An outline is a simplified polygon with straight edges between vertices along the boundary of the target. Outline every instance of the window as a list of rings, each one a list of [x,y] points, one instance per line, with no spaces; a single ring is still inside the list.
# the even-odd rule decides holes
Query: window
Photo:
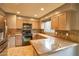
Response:
[[[43,30],[44,28],[44,32],[51,32],[51,20],[46,21],[42,22],[41,27]]]

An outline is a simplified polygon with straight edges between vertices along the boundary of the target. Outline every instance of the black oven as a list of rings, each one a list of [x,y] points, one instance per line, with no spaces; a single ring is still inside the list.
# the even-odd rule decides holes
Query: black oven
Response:
[[[22,35],[23,33],[22,37],[23,35],[22,44],[23,46],[30,45],[30,42],[29,42],[32,38],[32,24],[24,23],[23,24],[23,28]]]

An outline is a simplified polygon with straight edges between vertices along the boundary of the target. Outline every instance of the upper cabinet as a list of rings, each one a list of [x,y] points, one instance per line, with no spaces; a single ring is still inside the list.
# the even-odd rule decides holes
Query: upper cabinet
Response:
[[[79,30],[79,4],[64,4],[64,5],[56,9],[50,13],[45,16],[44,18],[47,17],[51,17],[52,25],[51,23],[51,25],[52,29],[59,30]],[[61,12],[57,14],[54,13],[57,12]],[[43,19],[42,17],[41,19]],[[51,16],[51,15],[52,15],[53,16]]]
[[[40,21],[32,21],[32,29],[40,29]]]
[[[17,29],[22,29],[23,25],[23,23],[27,23],[32,24],[32,29],[40,29],[40,21],[38,20],[31,20],[33,21],[29,20],[17,19],[16,21],[16,25]]]
[[[52,23],[52,29],[59,30],[79,30],[79,11],[74,11],[70,10],[72,11],[61,12],[61,13],[51,17]]]
[[[22,29],[23,21],[24,20],[21,20],[17,19],[16,21],[16,25],[17,29]]]
[[[54,29],[58,29],[59,25],[59,23],[58,16],[53,16],[51,19],[51,27]]]
[[[75,29],[76,24],[75,26],[76,22],[75,12],[71,11],[65,11],[67,12],[63,12],[51,17],[52,23],[52,29],[61,30],[75,30],[76,28]]]
[[[61,30],[65,30],[66,28],[67,22],[66,13],[62,13],[58,15],[59,24],[59,28],[57,29]]]
[[[61,13],[51,17],[52,23],[52,28],[58,30],[65,30],[66,29],[67,21],[67,15],[66,17],[67,13],[65,12],[63,13]]]

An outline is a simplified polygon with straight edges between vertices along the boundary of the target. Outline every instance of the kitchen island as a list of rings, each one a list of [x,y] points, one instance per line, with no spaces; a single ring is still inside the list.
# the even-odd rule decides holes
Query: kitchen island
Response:
[[[72,48],[78,45],[78,44],[70,41],[58,38],[46,35],[45,34],[37,33],[36,35],[42,36],[47,38],[43,39],[45,38],[41,39],[36,40],[38,39],[32,40],[30,41],[37,54],[38,55],[42,56],[45,55],[43,56],[50,55],[57,55],[58,52],[58,56],[62,55],[66,56],[64,55],[69,55],[67,56],[71,55],[75,55],[75,51],[74,50],[76,49]],[[63,55],[63,53],[64,53],[64,54]]]
[[[26,46],[22,46],[9,48],[7,50],[7,55],[10,56],[64,56],[62,55],[67,56],[74,56],[75,54],[75,50],[76,52],[75,47],[79,46],[78,45],[78,44],[67,40],[54,37],[44,34],[40,33],[35,33],[37,34],[32,34],[36,37],[38,37],[31,40],[30,41],[31,45]],[[20,37],[19,35],[18,37]]]

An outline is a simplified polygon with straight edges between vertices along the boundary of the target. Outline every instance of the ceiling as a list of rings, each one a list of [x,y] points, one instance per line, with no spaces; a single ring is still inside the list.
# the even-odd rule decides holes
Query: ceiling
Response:
[[[16,14],[19,10],[20,14],[18,15],[21,15],[31,17],[39,18],[43,16],[53,10],[59,7],[65,3],[15,3],[14,4],[12,3],[7,4],[9,3],[3,3],[5,4],[0,4],[0,7],[5,11],[11,13],[15,13]],[[44,8],[44,11],[41,11],[40,8]],[[37,16],[36,17],[33,15],[37,14]]]

